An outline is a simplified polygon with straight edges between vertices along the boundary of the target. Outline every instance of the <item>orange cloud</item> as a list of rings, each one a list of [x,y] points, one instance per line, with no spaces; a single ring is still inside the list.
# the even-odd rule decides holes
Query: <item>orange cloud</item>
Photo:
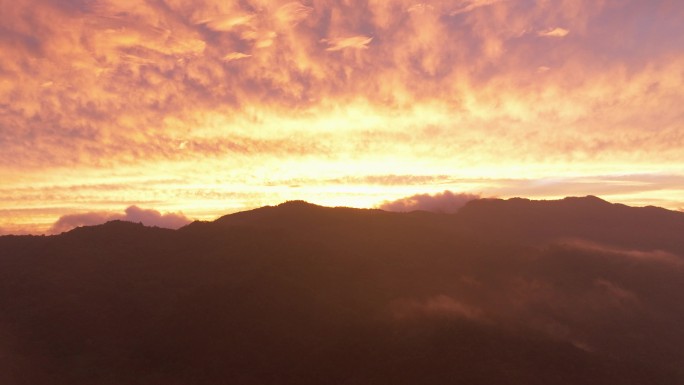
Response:
[[[247,54],[240,52],[233,52],[226,54],[223,58],[224,61],[230,61],[243,59],[251,57],[252,55]]]
[[[354,36],[350,37],[328,39],[323,39],[320,41],[328,44],[327,51],[337,51],[350,48],[359,49],[367,49],[373,38],[366,36]]]
[[[241,26],[249,26],[256,16],[253,14],[225,14],[223,15],[219,15],[196,21],[197,24],[202,24],[215,31],[227,32]]]
[[[470,12],[478,8],[479,8],[495,4],[504,1],[508,0],[474,0],[470,1],[465,1],[458,5],[460,7],[448,13],[452,16],[458,15],[464,13]]]

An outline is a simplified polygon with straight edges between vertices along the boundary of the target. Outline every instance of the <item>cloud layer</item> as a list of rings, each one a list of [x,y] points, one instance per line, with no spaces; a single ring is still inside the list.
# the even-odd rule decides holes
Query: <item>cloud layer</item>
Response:
[[[682,176],[684,61],[683,3],[670,1],[516,0],[345,1],[331,0],[284,1],[169,0],[161,2],[20,0],[0,6],[0,178],[8,191],[28,190],[35,201],[20,197],[0,205],[0,210],[42,208],[68,213],[75,207],[110,210],[135,202],[154,202],[202,216],[219,215],[227,209],[299,199],[367,207],[383,199],[393,199],[422,191],[441,191],[452,186],[431,185],[418,189],[395,185],[380,192],[374,183],[330,185],[329,181],[388,175],[428,176],[444,175],[493,188],[510,177],[525,180],[660,173]],[[90,197],[94,186],[117,185],[121,189],[107,192],[107,203]],[[679,207],[672,197],[684,191],[684,183],[669,191],[668,205]],[[2,222],[30,222],[26,218],[4,218]],[[295,186],[278,181],[310,180]]]

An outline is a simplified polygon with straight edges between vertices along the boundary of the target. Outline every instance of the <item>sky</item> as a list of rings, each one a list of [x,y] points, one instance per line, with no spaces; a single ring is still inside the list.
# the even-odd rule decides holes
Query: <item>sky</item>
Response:
[[[0,233],[50,233],[77,217],[126,218],[141,212],[149,217],[211,220],[226,213],[298,199],[329,206],[379,207],[404,197],[447,193],[505,198],[519,196],[537,200],[594,194],[615,203],[684,208],[684,4],[679,0],[436,0],[432,1],[328,0],[284,1],[242,0],[110,0],[0,0]]]

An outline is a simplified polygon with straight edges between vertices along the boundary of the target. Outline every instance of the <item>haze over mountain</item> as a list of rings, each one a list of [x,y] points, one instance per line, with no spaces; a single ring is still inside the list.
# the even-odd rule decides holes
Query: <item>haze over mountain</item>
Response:
[[[0,245],[0,384],[440,384],[643,384],[674,385],[684,383],[684,213],[653,207],[632,208],[590,196],[551,201],[480,199],[469,201],[454,215],[418,211],[406,213],[318,206],[299,201],[228,215],[212,222],[194,222],[175,231],[120,221],[76,229],[54,236],[2,236]]]

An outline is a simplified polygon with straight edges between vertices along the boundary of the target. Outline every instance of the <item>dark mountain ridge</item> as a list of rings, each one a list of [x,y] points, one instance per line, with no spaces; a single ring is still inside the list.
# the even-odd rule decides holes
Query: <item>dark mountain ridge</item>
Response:
[[[321,384],[549,384],[684,384],[684,330],[680,327],[684,319],[684,214],[652,207],[634,208],[587,196],[556,201],[500,200],[473,200],[456,214],[410,213],[323,207],[297,201],[225,216],[213,222],[195,222],[176,231],[117,221],[98,226],[78,228],[57,236],[0,236],[0,384]]]
[[[550,240],[565,237],[574,237],[628,247],[637,247],[647,249],[659,248],[680,253],[684,252],[684,239],[682,231],[684,227],[684,213],[651,206],[643,207],[631,207],[621,204],[612,204],[593,196],[583,198],[571,197],[556,201],[534,201],[518,198],[506,200],[494,199],[484,199],[469,202],[457,215],[463,223],[478,229],[488,228],[492,233],[512,238],[534,241]]]

